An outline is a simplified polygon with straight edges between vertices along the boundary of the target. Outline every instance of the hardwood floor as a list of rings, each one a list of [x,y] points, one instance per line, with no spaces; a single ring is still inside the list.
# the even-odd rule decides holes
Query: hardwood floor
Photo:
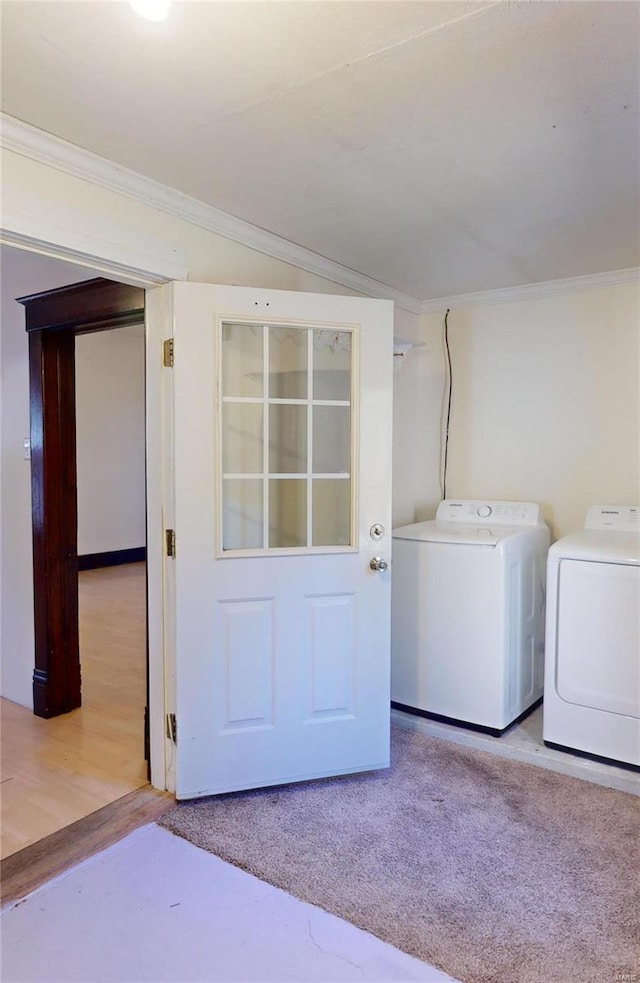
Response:
[[[146,636],[145,563],[140,563],[81,572],[79,576],[79,617],[83,707],[51,720],[38,718],[25,708],[2,699],[2,775],[0,811],[1,826],[0,856],[4,858],[61,829],[147,784],[143,739],[143,723],[146,694]]]

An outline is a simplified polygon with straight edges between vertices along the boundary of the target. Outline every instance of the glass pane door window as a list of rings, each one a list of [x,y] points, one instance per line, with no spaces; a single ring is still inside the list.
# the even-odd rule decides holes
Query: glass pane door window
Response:
[[[353,398],[354,330],[349,327],[320,327],[223,321],[221,325],[220,391],[220,414],[222,551],[324,551],[353,547],[355,489],[353,478],[354,441]]]

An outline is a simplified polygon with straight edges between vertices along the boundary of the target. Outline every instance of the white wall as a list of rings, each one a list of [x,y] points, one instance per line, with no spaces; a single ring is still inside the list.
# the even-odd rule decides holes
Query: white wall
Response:
[[[442,402],[443,368],[437,319],[422,319],[423,323],[417,327],[412,324],[410,315],[404,316],[404,312],[396,310],[396,331],[401,338],[417,343],[394,369],[393,474],[393,525],[400,526],[431,517],[440,499],[438,469],[440,438],[439,422]]]
[[[76,340],[76,391],[78,502],[78,555],[141,547],[145,545],[145,438],[144,395],[145,377],[144,324],[80,336]]]
[[[539,501],[555,538],[582,527],[589,504],[638,504],[640,500],[640,424],[639,377],[640,293],[638,282],[523,301],[452,310],[448,321],[454,383],[449,450],[448,496]],[[442,313],[424,316],[424,327],[442,375]]]
[[[1,318],[0,322],[1,384],[1,526],[2,532],[0,566],[1,601],[0,636],[0,681],[2,696],[27,706],[32,706],[33,638],[33,604],[30,463],[24,459],[23,440],[29,437],[28,339],[25,329],[24,309],[14,298],[88,279],[92,275],[86,270],[28,253],[2,248],[0,255]]]

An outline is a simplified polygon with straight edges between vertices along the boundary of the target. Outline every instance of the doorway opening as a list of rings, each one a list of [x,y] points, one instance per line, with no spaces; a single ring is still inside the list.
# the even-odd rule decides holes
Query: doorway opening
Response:
[[[34,594],[35,667],[33,677],[34,714],[47,719],[81,706],[81,682],[78,633],[78,509],[77,488],[75,358],[76,336],[139,324],[144,320],[144,290],[98,278],[86,282],[21,298],[25,311],[29,345],[32,511]]]
[[[30,386],[35,656],[33,679],[34,716],[23,706],[6,702],[3,711],[8,758],[3,813],[15,805],[16,823],[3,816],[6,831],[13,825],[19,838],[3,847],[3,856],[30,844],[146,784],[148,779],[148,684],[144,462],[144,290],[101,279],[19,298],[25,307],[29,349]],[[96,395],[100,372],[106,369],[103,353],[93,380],[75,379],[91,339],[106,341],[117,336],[137,336],[139,380],[139,466],[142,474],[138,496],[141,513],[133,549],[100,537],[106,523],[95,518],[93,532],[82,519],[78,530],[78,477],[83,497],[95,500],[100,493],[100,480],[87,490],[81,471],[98,470],[100,434],[81,421],[76,435],[76,397],[85,397],[79,411],[84,414],[91,391]],[[26,816],[37,811],[44,823],[27,828]],[[82,442],[96,445],[92,464],[82,450]],[[51,798],[46,792],[47,772],[51,773]],[[29,791],[34,793],[33,811],[29,807]],[[123,394],[113,391],[115,405]]]

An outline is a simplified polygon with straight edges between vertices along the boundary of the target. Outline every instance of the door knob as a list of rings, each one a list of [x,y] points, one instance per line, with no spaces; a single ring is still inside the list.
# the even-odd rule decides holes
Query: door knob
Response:
[[[383,571],[387,570],[388,566],[387,562],[380,557],[375,555],[370,561],[370,568],[375,571],[383,572]]]

